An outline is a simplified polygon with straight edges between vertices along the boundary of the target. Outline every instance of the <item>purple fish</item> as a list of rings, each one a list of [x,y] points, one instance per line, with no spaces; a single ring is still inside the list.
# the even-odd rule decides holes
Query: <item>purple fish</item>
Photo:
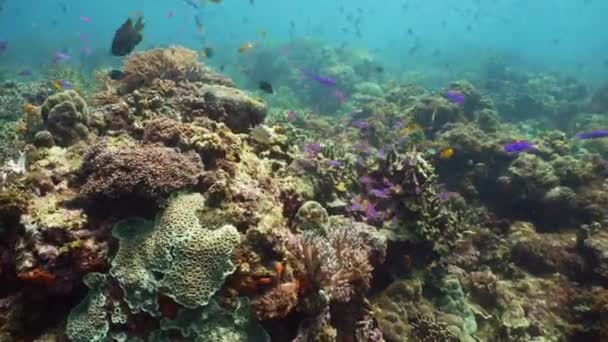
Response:
[[[325,86],[332,87],[336,85],[337,83],[334,79],[320,75],[311,72],[303,69],[300,69],[301,73],[306,77],[310,79],[314,80],[321,84]]]
[[[576,134],[577,138],[582,140],[593,139],[608,137],[608,130],[604,129],[600,129],[596,130],[587,132],[583,132]]]
[[[328,160],[327,163],[328,166],[331,167],[336,167],[336,168],[340,166],[341,165],[340,161],[334,160]]]
[[[354,127],[356,127],[363,130],[366,129],[367,129],[371,126],[369,122],[365,120],[357,120],[352,123]]]
[[[311,143],[304,146],[304,151],[306,155],[310,158],[314,158],[315,157],[320,153],[322,148],[320,143]]]
[[[534,144],[531,142],[523,140],[519,141],[515,141],[511,143],[507,144],[506,143],[503,147],[504,151],[508,152],[509,153],[516,153],[525,152],[535,148]]]
[[[372,178],[368,176],[363,176],[359,178],[359,180],[360,182],[365,185],[369,185],[375,183],[375,180]]]
[[[377,156],[378,158],[384,160],[386,159],[386,153],[384,149],[380,149],[379,151],[378,149]]]
[[[89,41],[89,36],[85,33],[81,33],[80,32],[79,37],[81,41],[81,42],[85,43]]]
[[[69,61],[71,58],[71,56],[63,52],[58,51],[53,54],[53,63],[55,63],[55,64],[59,62]]]
[[[7,51],[8,49],[8,42],[4,41],[0,41],[0,53],[3,53]]]
[[[378,198],[386,199],[390,198],[390,188],[385,188],[381,189],[371,189],[369,193]]]
[[[450,90],[443,94],[448,100],[454,103],[461,104],[463,104],[465,101],[465,96],[459,92],[458,91]]]
[[[374,203],[369,203],[366,208],[365,213],[368,223],[371,222],[375,221],[378,216],[378,213]]]

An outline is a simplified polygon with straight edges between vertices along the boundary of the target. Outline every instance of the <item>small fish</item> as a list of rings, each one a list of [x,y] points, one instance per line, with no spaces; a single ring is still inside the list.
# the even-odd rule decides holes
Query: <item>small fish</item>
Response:
[[[448,100],[454,103],[461,104],[463,104],[465,101],[465,96],[459,92],[458,91],[450,90],[443,94]]]
[[[336,167],[334,168],[340,167],[341,164],[340,161],[336,160],[329,160],[325,163],[330,167]]]
[[[204,58],[212,58],[214,54],[214,49],[211,47],[205,47],[201,52],[201,56]]]
[[[183,2],[189,6],[195,9],[199,9],[199,6],[195,1],[191,0],[184,0]]]
[[[85,33],[80,33],[79,36],[79,40],[80,38],[81,42],[85,43],[89,41],[89,36]]]
[[[377,66],[373,69],[378,73],[382,73],[384,72],[384,68],[381,66]]]
[[[608,137],[608,130],[606,129],[597,129],[599,130],[595,130],[587,132],[583,132],[576,134],[576,137],[581,140],[594,139]]]
[[[362,130],[365,130],[371,127],[371,125],[368,121],[364,120],[357,120],[352,123],[353,126]]]
[[[72,57],[68,54],[63,52],[58,51],[53,54],[53,59],[52,57],[53,63],[55,63],[56,64],[60,62],[66,62],[70,60],[71,58]]]
[[[25,69],[20,71],[16,74],[19,76],[29,76],[33,75],[33,72],[29,69]]]
[[[337,191],[342,192],[346,192],[347,190],[346,186],[344,182],[339,182],[335,187]]]
[[[304,146],[304,151],[306,155],[310,158],[314,158],[315,157],[320,153],[322,148],[321,144],[317,143],[309,143]]]
[[[91,18],[87,16],[83,15],[79,15],[81,16],[79,17],[81,21],[85,23],[89,23],[91,22]]]
[[[291,110],[288,110],[286,114],[286,118],[291,121],[293,121],[297,119],[298,117],[297,113],[295,111]]]
[[[0,41],[0,54],[5,52],[7,51],[9,46],[8,43],[9,42],[4,41]]]
[[[343,91],[336,89],[338,90],[333,91],[332,96],[337,99],[340,104],[343,104],[347,102],[348,100],[346,95]]]
[[[509,153],[516,153],[525,152],[535,148],[534,144],[531,142],[525,140],[521,140],[519,141],[515,141],[511,143],[507,144],[506,143],[503,147],[504,151],[508,152]]]
[[[390,188],[384,188],[382,189],[372,189],[370,190],[370,194],[378,198],[387,199],[389,199],[391,190]]]
[[[401,133],[404,135],[410,135],[416,132],[420,132],[425,130],[424,129],[421,125],[414,122],[408,124],[402,129]]]
[[[325,86],[332,87],[336,85],[338,83],[333,79],[325,76],[319,75],[303,69],[300,69],[301,73],[306,77],[310,79],[314,80],[321,84]]]
[[[220,2],[221,4],[223,0],[209,0],[209,2],[219,4]]]
[[[455,153],[453,148],[451,147],[446,147],[439,152],[439,157],[442,159],[447,159],[451,158],[454,154]]]
[[[203,26],[200,17],[197,15],[195,15],[194,20],[195,18],[195,23],[197,30],[197,32],[202,33],[203,31]]]
[[[59,92],[62,91],[72,89],[72,85],[68,82],[63,80],[55,80],[51,81],[51,84],[55,90]]]
[[[369,176],[363,176],[359,178],[360,183],[366,185],[370,185],[375,183],[375,180]]]
[[[169,12],[168,10],[167,17],[169,19],[173,18],[174,14],[174,12],[170,10]]]
[[[249,52],[255,46],[254,43],[250,42],[245,42],[239,47],[237,51],[241,54],[245,54]]]
[[[109,72],[109,75],[110,79],[115,80],[122,80],[126,76],[124,72],[120,70],[114,69]]]
[[[272,85],[269,82],[265,81],[260,81],[259,84],[259,89],[267,93],[272,94],[274,93]]]
[[[61,10],[64,14],[67,13],[68,8],[67,7],[65,3],[61,2],[58,3],[58,4]]]

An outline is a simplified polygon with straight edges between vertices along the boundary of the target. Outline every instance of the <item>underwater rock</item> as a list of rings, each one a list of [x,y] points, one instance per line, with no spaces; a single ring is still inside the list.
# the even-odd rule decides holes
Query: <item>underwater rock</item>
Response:
[[[600,224],[596,223],[590,226],[584,227],[584,231],[580,234],[579,239],[582,251],[591,264],[592,273],[601,280],[608,283],[608,231],[602,229]]]
[[[80,189],[80,194],[87,198],[108,200],[132,196],[157,201],[161,201],[173,192],[194,187],[203,171],[203,166],[199,157],[195,153],[181,154],[170,148],[151,146],[110,146],[107,141],[102,141],[91,148],[84,158],[80,172],[85,182]]]
[[[89,122],[89,117],[88,108],[85,102],[75,90],[68,90],[51,96],[44,102],[41,108],[41,115],[45,125],[48,130],[53,136],[56,143],[61,146],[68,146],[79,140],[87,140],[89,132],[88,126]]]
[[[575,279],[581,276],[585,270],[585,266],[583,258],[577,252],[575,233],[537,233],[533,225],[525,222],[516,222],[511,225],[510,231],[509,240],[512,245],[511,254],[511,259],[517,265],[535,274],[551,274],[558,272]]]

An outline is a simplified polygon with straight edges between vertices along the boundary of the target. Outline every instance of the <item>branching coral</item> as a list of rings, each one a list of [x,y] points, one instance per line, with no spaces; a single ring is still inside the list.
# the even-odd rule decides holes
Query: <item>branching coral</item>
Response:
[[[181,154],[172,149],[161,147],[151,146],[111,147],[106,143],[102,142],[92,147],[85,157],[81,169],[82,176],[86,181],[80,190],[82,195],[91,198],[114,199],[126,196],[132,196],[155,200],[161,200],[174,191],[191,188],[196,185],[203,169],[200,159],[197,154]]]

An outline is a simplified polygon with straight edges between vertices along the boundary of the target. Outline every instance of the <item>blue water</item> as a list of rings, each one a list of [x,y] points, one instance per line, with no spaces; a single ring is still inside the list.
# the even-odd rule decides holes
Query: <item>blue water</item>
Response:
[[[486,56],[500,56],[507,59],[511,65],[528,69],[557,72],[593,85],[598,83],[608,75],[608,40],[605,21],[608,16],[608,2],[597,0],[441,0],[437,1],[419,0],[313,0],[301,1],[255,0],[253,5],[247,0],[227,0],[220,4],[203,3],[198,10],[181,0],[138,1],[128,0],[81,1],[31,0],[1,0],[4,9],[0,14],[0,41],[9,42],[9,49],[0,56],[0,72],[28,68],[37,69],[50,64],[53,51],[66,51],[75,57],[69,62],[91,70],[100,66],[119,65],[121,60],[108,54],[114,30],[128,17],[138,11],[142,11],[146,22],[143,41],[137,49],[179,44],[198,50],[207,44],[216,48],[216,56],[209,64],[226,65],[228,73],[237,73],[240,57],[235,51],[244,41],[255,41],[261,44],[282,44],[294,38],[311,37],[333,45],[345,44],[353,48],[367,49],[400,79],[414,70],[449,74],[444,77],[455,79],[475,70]],[[199,15],[204,28],[202,33],[197,32],[194,15]],[[81,52],[85,46],[93,52],[87,57]],[[360,37],[355,34],[354,21],[358,21]],[[88,24],[80,19],[81,14],[92,20]],[[260,36],[261,29],[269,32],[264,40]],[[88,42],[81,41],[81,34],[88,35]]]

